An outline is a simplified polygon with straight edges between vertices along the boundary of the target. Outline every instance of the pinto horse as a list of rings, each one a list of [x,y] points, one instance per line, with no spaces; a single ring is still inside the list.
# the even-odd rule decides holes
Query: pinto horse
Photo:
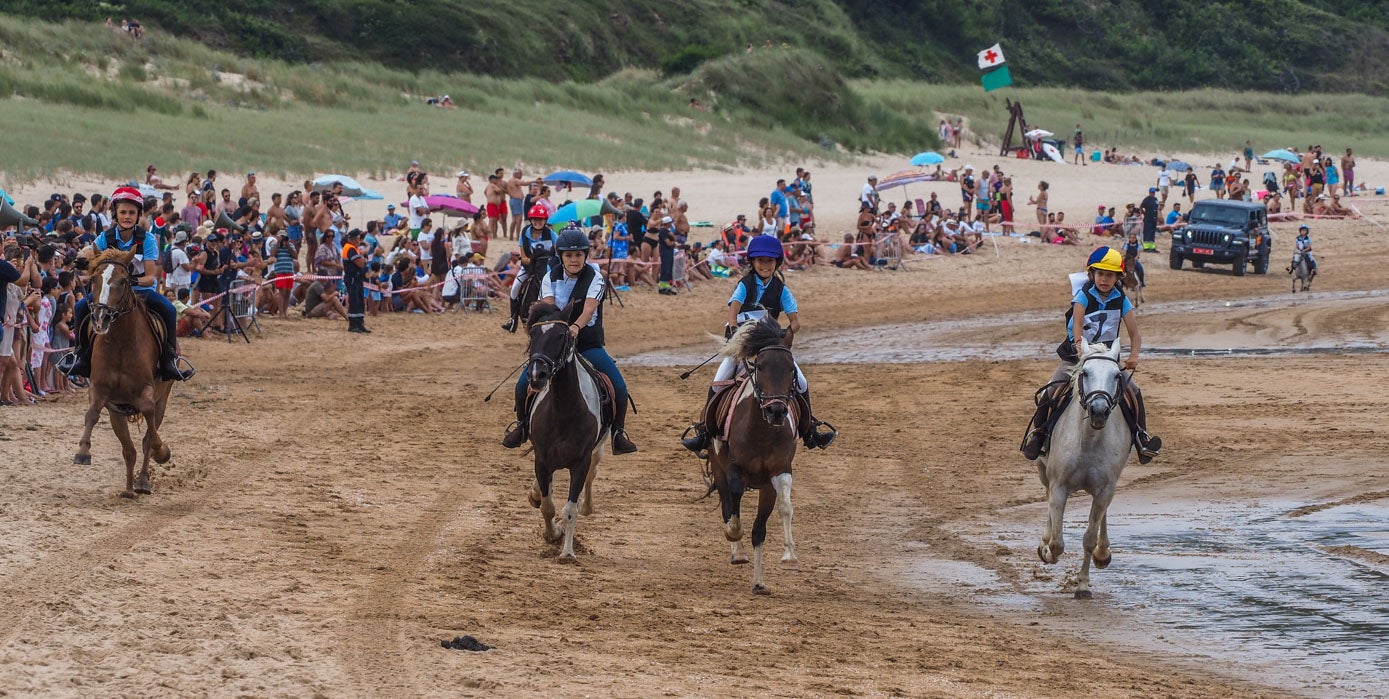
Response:
[[[86,465],[91,463],[91,434],[103,408],[108,411],[112,430],[121,442],[127,476],[122,498],[151,493],[150,458],[161,464],[170,460],[171,450],[159,437],[172,382],[159,379],[156,370],[162,347],[162,322],[148,311],[145,303],[133,290],[132,251],[107,250],[95,260],[90,270],[92,299],[88,327],[78,330],[87,333],[92,353],[89,400],[84,429],[73,463]],[[146,427],[142,445],[142,465],[137,483],[134,471],[136,452],[129,425],[142,418]]]
[[[739,376],[728,390],[733,393],[722,437],[712,440],[707,467],[712,490],[719,493],[726,540],[731,542],[733,564],[747,563],[742,544],[743,533],[739,509],[745,490],[753,487],[759,491],[758,510],[752,529],[753,559],[753,592],[766,593],[763,575],[763,546],[766,536],[766,524],[774,506],[780,506],[784,538],[784,553],[780,561],[791,568],[797,566],[792,531],[793,508],[791,503],[792,465],[798,442],[798,414],[804,410],[796,398],[797,371],[791,350],[784,345],[781,328],[769,317],[757,322],[743,324],[726,344],[722,354],[740,360]]]
[[[527,369],[531,399],[529,409],[529,431],[534,453],[536,479],[528,495],[531,506],[540,508],[544,525],[544,539],[551,544],[562,541],[560,560],[575,561],[574,540],[577,514],[592,515],[592,485],[610,432],[611,416],[606,410],[599,378],[578,357],[574,340],[569,333],[569,313],[550,303],[541,302],[532,307],[527,324],[530,341]],[[554,472],[563,469],[570,470],[569,495],[561,516],[557,518],[551,490]]]

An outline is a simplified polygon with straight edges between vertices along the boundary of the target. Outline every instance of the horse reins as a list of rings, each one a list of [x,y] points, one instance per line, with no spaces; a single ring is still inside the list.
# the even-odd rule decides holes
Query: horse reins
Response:
[[[530,357],[530,362],[540,362],[550,370],[551,374],[557,373],[561,365],[568,363],[571,351],[574,346],[574,339],[568,332],[567,327],[571,324],[564,320],[552,320],[530,326],[532,331],[536,328],[551,325],[562,324],[566,326],[564,341],[558,359],[553,359],[543,353],[531,352]]]
[[[1105,419],[1109,416],[1121,400],[1119,394],[1124,392],[1125,383],[1129,380],[1129,375],[1121,369],[1117,392],[1113,394],[1101,389],[1086,392],[1085,386],[1085,376],[1083,367],[1086,362],[1094,360],[1103,360],[1112,362],[1118,365],[1122,365],[1119,360],[1106,354],[1097,354],[1082,359],[1079,364],[1077,385],[1078,391],[1081,396],[1080,401],[1082,407],[1089,411],[1091,402],[1098,397],[1103,396],[1109,399],[1110,404],[1104,415]]]
[[[109,321],[113,322],[132,310],[131,298],[132,294],[128,294],[124,300],[124,304],[118,308],[99,302],[92,303],[93,312],[100,310],[111,314]],[[111,259],[100,261],[91,269],[92,277],[96,277],[96,271],[104,267],[117,264],[117,260]],[[129,284],[134,275],[133,268],[129,265],[124,265],[127,275],[125,282]]]

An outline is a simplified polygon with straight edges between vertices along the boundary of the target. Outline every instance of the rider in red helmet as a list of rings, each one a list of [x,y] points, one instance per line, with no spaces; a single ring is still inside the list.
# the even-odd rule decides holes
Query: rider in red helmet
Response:
[[[161,271],[159,243],[151,229],[141,227],[141,218],[146,208],[145,198],[134,187],[120,187],[115,190],[109,201],[115,222],[113,228],[99,233],[91,245],[97,253],[110,249],[125,251],[134,250],[132,290],[165,325],[165,342],[156,373],[161,380],[187,381],[197,371],[178,354],[175,312],[173,304],[155,289]],[[89,313],[90,298],[84,298],[77,303],[74,310],[74,325],[77,329],[73,348],[59,360],[57,367],[69,376],[90,377],[91,346],[84,325]]]
[[[755,322],[767,316],[776,321],[784,312],[788,320],[784,344],[789,348],[800,329],[797,301],[779,271],[784,258],[783,246],[775,235],[757,235],[749,242],[746,255],[752,268],[739,282],[729,299],[725,335],[729,339],[738,325],[747,322]],[[829,425],[809,416],[807,427],[800,436],[807,448],[827,448],[838,435]],[[707,425],[702,421],[691,426],[681,443],[685,448],[700,455],[708,449],[710,436]],[[714,385],[726,383],[734,378],[738,366],[735,357],[725,357],[714,376]],[[807,380],[797,365],[796,370],[796,388],[808,408],[810,404]],[[715,389],[711,386],[708,399],[714,398]]]
[[[502,327],[513,334],[519,326],[519,318],[526,309],[521,308],[522,301],[521,294],[526,279],[537,278],[548,270],[550,259],[554,253],[555,235],[548,225],[549,214],[545,207],[534,204],[527,213],[528,223],[523,229],[520,238],[521,269],[513,281],[510,291],[510,318]]]
[[[1074,295],[1067,317],[1066,339],[1056,349],[1061,362],[1047,387],[1039,393],[1038,406],[1021,450],[1029,460],[1035,460],[1045,451],[1054,422],[1062,387],[1067,384],[1079,358],[1078,346],[1082,336],[1089,344],[1119,342],[1120,325],[1126,329],[1130,345],[1129,355],[1122,367],[1131,371],[1137,368],[1142,341],[1133,307],[1123,291],[1121,282],[1124,276],[1123,255],[1117,250],[1102,246],[1092,252],[1087,263],[1087,280]],[[1138,450],[1140,463],[1147,463],[1158,454],[1162,443],[1160,438],[1146,431],[1146,416],[1141,393],[1132,378],[1125,382],[1124,401],[1134,418],[1134,443]]]

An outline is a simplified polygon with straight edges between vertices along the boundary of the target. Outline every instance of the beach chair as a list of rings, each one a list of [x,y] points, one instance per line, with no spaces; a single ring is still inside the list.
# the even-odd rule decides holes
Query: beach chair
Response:
[[[687,291],[692,291],[693,289],[688,280],[688,255],[683,251],[677,251],[674,257],[674,261],[672,269],[672,278],[671,285],[678,293],[682,288]]]

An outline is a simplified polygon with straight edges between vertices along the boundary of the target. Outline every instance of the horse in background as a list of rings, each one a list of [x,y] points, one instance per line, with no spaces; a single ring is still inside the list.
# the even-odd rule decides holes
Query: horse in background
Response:
[[[742,564],[748,561],[743,551],[740,506],[745,490],[752,488],[759,491],[758,508],[752,530],[753,558],[753,592],[767,593],[763,575],[763,551],[767,522],[775,505],[781,510],[785,549],[780,562],[791,567],[797,566],[792,528],[793,510],[791,499],[792,465],[799,439],[798,419],[805,411],[796,398],[796,367],[791,350],[784,345],[782,330],[773,319],[765,318],[757,322],[742,324],[720,353],[737,359],[741,366],[732,386],[728,388],[726,427],[719,438],[712,439],[707,465],[710,490],[719,494],[726,539],[731,542],[731,563]]]
[[[91,334],[92,362],[84,429],[73,463],[87,465],[91,463],[91,434],[103,408],[108,411],[112,429],[120,441],[126,465],[126,488],[120,495],[128,498],[152,492],[149,463],[151,458],[162,465],[171,459],[171,451],[158,435],[167,405],[172,382],[159,379],[156,370],[163,344],[163,324],[147,310],[145,302],[132,291],[134,251],[107,250],[94,261],[90,271],[92,304],[87,326],[77,330]],[[146,425],[142,444],[142,466],[137,482],[134,473],[136,453],[129,425],[142,419]]]
[[[1124,466],[1133,447],[1133,435],[1122,416],[1111,420],[1111,414],[1120,406],[1127,376],[1121,368],[1119,342],[1108,348],[1102,343],[1092,345],[1082,341],[1080,358],[1070,376],[1071,398],[1052,430],[1049,451],[1036,460],[1039,476],[1047,495],[1049,510],[1046,528],[1038,548],[1038,556],[1044,563],[1055,564],[1064,550],[1062,529],[1065,504],[1072,493],[1083,490],[1091,495],[1092,503],[1088,525],[1083,539],[1084,555],[1075,592],[1075,599],[1091,599],[1089,575],[1091,561],[1099,569],[1107,568],[1112,559],[1107,532],[1107,510],[1114,495]]]
[[[1314,277],[1311,270],[1311,266],[1306,256],[1303,252],[1298,251],[1294,253],[1292,264],[1292,292],[1296,294],[1299,290],[1305,292],[1310,291],[1310,286]]]
[[[1142,286],[1136,272],[1138,261],[1138,249],[1126,250],[1123,260],[1123,267],[1126,272],[1122,280],[1124,292],[1133,302],[1135,306],[1140,306],[1143,302]]]
[[[540,508],[544,524],[544,539],[551,544],[562,542],[561,561],[576,561],[574,542],[577,514],[592,515],[592,484],[609,437],[612,415],[610,411],[612,388],[606,388],[607,403],[600,373],[590,370],[578,357],[574,338],[569,333],[569,314],[552,304],[541,302],[531,307],[527,324],[529,339],[528,382],[532,397],[529,408],[529,431],[534,453],[536,479],[528,495],[530,505]],[[550,491],[554,472],[563,469],[570,470],[569,496],[558,519]]]

